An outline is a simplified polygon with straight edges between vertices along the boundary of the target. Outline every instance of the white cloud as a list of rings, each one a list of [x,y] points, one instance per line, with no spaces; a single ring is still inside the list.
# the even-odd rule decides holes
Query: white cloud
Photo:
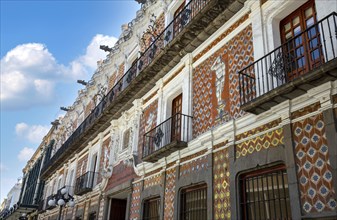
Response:
[[[19,153],[17,157],[18,157],[19,161],[24,162],[26,162],[31,158],[35,151],[33,148],[24,147]]]
[[[19,45],[7,53],[0,61],[1,69],[0,77],[1,91],[0,100],[2,109],[19,109],[52,103],[55,97],[55,87],[58,87],[60,84],[69,82],[73,83],[77,79],[86,79],[90,77],[97,65],[96,62],[101,59],[105,58],[106,53],[99,49],[99,45],[103,44],[113,46],[117,39],[113,37],[97,34],[86,48],[86,52],[66,65],[57,63],[56,58],[50,53],[45,45],[38,43],[30,43]]]
[[[79,62],[85,66],[95,69],[97,65],[97,61],[102,58],[103,58],[108,54],[102,50],[98,49],[100,45],[106,45],[110,47],[111,47],[116,43],[118,39],[114,37],[98,34],[92,39],[86,50],[86,54],[82,56],[78,59]]]
[[[11,189],[15,184],[16,182],[17,184],[17,179],[11,178],[6,178],[2,177],[0,183],[0,202],[4,201],[2,200],[7,197],[7,195]]]
[[[0,171],[2,172],[7,170],[7,167],[2,163],[0,163]]]
[[[24,138],[28,140],[32,143],[41,143],[41,142],[43,138],[48,132],[50,128],[50,126],[34,125],[28,125],[25,123],[18,123],[15,128],[16,132],[17,135]]]

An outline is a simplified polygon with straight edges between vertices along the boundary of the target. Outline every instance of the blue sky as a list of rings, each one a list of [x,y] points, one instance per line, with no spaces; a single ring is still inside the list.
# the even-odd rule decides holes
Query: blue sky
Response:
[[[121,32],[121,25],[129,22],[134,18],[140,5],[133,0],[82,1],[78,0],[68,1],[61,0],[55,1],[40,0],[36,1],[11,1],[1,0],[1,40],[0,44],[1,52],[1,73],[0,77],[1,85],[1,100],[0,173],[1,186],[0,197],[1,203],[18,178],[22,176],[22,169],[49,129],[50,123],[63,113],[59,110],[60,106],[68,106],[73,103],[81,86],[75,83],[77,79],[84,79],[88,81],[95,69],[97,60],[105,58],[106,53],[98,49],[100,44],[112,46]]]

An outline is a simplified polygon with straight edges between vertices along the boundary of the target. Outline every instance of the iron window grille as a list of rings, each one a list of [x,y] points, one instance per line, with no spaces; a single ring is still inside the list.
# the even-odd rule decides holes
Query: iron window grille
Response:
[[[278,165],[278,166],[266,168],[240,175],[241,193],[241,207],[242,219],[248,219],[252,220],[259,219],[263,220],[276,219],[291,219],[291,213],[289,195],[287,173],[284,165]]]
[[[207,219],[207,185],[205,184],[201,184],[203,185],[199,185],[184,189],[181,191],[180,200],[180,220],[202,220]]]
[[[157,198],[153,198],[145,200],[144,202],[143,219],[144,220],[159,220],[160,218],[160,199],[158,196]]]

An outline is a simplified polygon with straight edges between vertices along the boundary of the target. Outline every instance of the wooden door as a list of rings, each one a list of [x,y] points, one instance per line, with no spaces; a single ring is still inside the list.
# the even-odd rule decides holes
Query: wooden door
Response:
[[[110,220],[125,220],[126,214],[126,210],[127,200],[117,199],[111,199],[110,214]]]
[[[181,116],[182,110],[182,94],[179,94],[172,102],[172,125],[171,140],[174,141],[176,140],[179,141],[181,140],[181,124],[182,114]]]
[[[317,23],[315,7],[314,0],[310,0],[281,21],[280,24],[281,39],[284,46],[283,50],[285,51],[284,58],[285,56],[285,61],[286,69],[288,80],[292,80],[298,76],[304,74],[313,68],[321,64],[323,60],[319,31],[317,27],[312,25]],[[307,32],[301,33],[306,30]]]

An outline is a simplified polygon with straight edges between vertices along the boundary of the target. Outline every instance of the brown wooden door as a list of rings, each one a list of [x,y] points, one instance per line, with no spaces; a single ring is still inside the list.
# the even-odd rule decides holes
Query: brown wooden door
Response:
[[[110,214],[110,220],[125,220],[126,214],[126,210],[127,200],[115,199],[111,199]]]
[[[319,65],[323,60],[319,31],[317,27],[312,25],[317,23],[315,7],[314,0],[310,0],[281,21],[280,24],[280,28],[282,44],[284,44],[285,57],[286,61],[285,63],[287,71],[288,80],[295,78],[300,75],[305,74],[309,70]],[[308,31],[302,34],[307,28]]]
[[[181,116],[182,110],[182,94],[179,94],[172,102],[172,127],[171,140],[173,141],[177,140],[178,142],[181,138],[181,122],[182,114]]]

